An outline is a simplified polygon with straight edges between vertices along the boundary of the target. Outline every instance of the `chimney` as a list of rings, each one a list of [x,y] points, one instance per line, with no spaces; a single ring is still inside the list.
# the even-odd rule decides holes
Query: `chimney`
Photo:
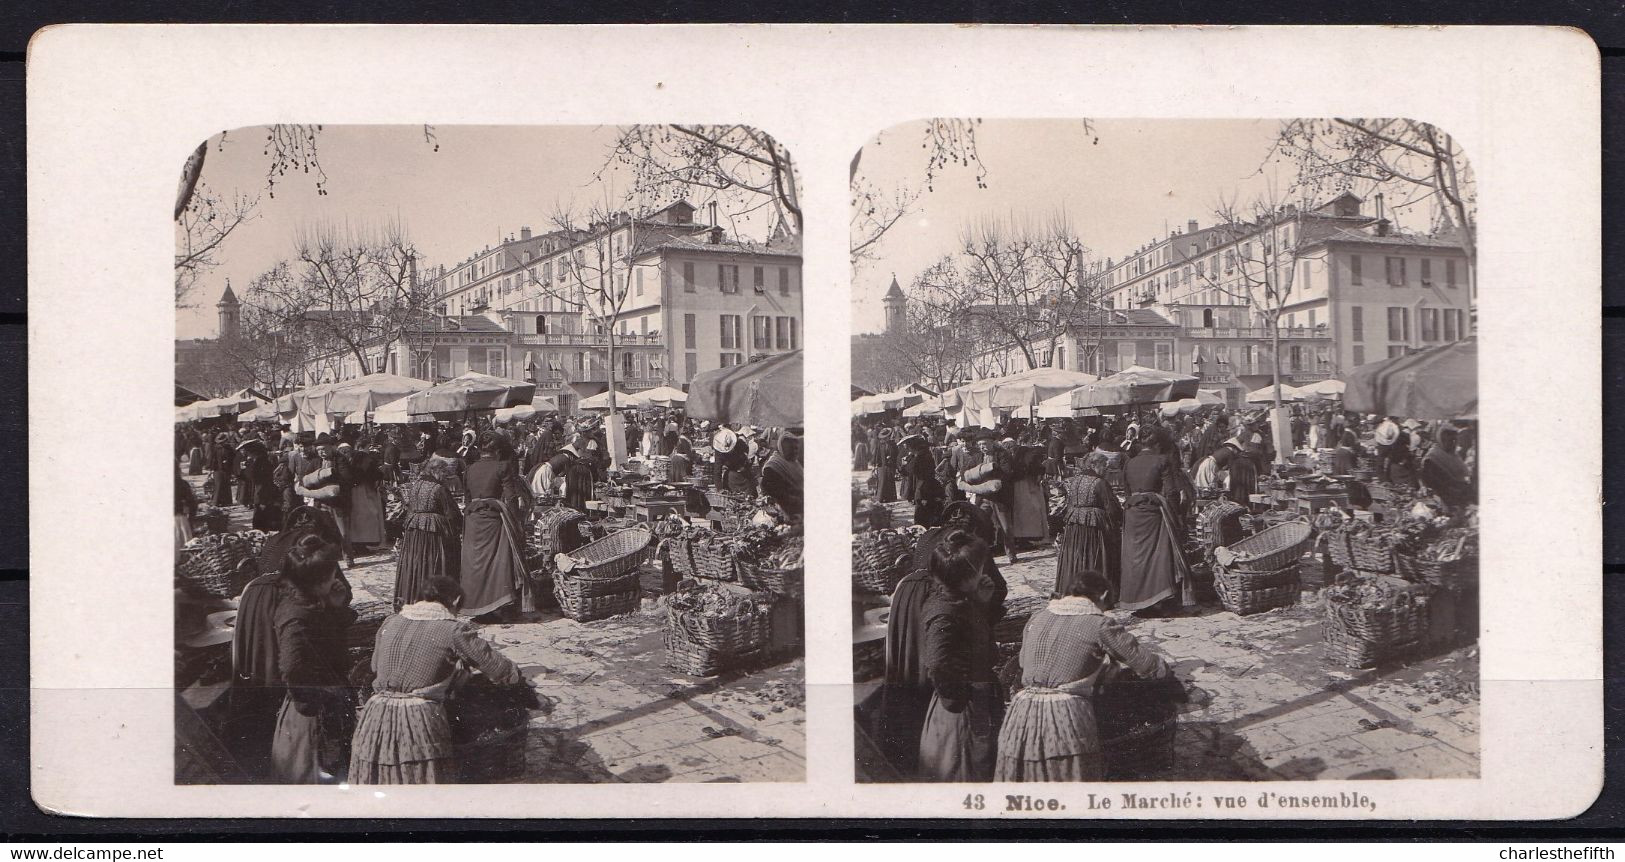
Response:
[[[530,240],[532,237],[532,232],[530,226],[521,226],[520,235],[521,240]]]
[[[717,202],[712,201],[708,203],[709,217],[710,224],[714,226],[718,224],[717,207]]]
[[[721,243],[723,236],[723,229],[719,226],[713,226],[708,233],[708,238],[709,244],[716,245]]]
[[[1195,234],[1199,229],[1197,220],[1188,220],[1187,225],[1187,234]]]
[[[1390,232],[1391,224],[1389,220],[1382,218],[1377,220],[1375,227],[1375,232],[1377,236],[1382,237],[1388,236]]]

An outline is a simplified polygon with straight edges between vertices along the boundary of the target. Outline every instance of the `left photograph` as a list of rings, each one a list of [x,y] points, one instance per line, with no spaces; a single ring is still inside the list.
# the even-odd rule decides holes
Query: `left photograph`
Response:
[[[744,125],[544,127],[276,125],[229,130],[200,143],[181,167],[175,206],[175,781],[179,784],[343,784],[709,782],[805,781],[802,519],[802,219],[792,153],[768,134]]]

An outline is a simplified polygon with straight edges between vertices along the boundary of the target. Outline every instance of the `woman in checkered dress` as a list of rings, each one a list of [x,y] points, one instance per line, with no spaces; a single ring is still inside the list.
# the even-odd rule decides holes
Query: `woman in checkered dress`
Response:
[[[436,577],[425,587],[424,600],[409,605],[383,622],[376,639],[372,665],[375,675],[373,694],[362,710],[352,742],[349,781],[354,784],[431,784],[455,781],[456,771],[452,735],[444,704],[469,667],[480,671],[496,685],[518,684],[524,680],[516,665],[478,636],[474,624],[456,618],[463,594],[459,583],[448,578]]]
[[[994,781],[1096,781],[1104,779],[1105,765],[1093,699],[1098,680],[1115,659],[1144,680],[1168,675],[1168,665],[1107,616],[1101,606],[1110,588],[1102,574],[1088,570],[1072,581],[1069,594],[1053,600],[1030,618],[1024,630],[1020,656],[1023,686],[1008,705],[999,734]]]

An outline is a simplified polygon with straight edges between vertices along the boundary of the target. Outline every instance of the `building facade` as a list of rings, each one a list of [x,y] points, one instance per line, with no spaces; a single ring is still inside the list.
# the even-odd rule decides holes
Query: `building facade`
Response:
[[[782,237],[760,243],[729,239],[720,227],[694,223],[694,207],[680,201],[646,218],[616,217],[582,231],[561,231],[534,237],[528,228],[494,248],[486,248],[453,267],[437,267],[427,273],[436,310],[390,345],[379,345],[368,370],[353,356],[325,355],[308,362],[307,385],[382,370],[438,382],[471,371],[535,381],[538,396],[554,398],[567,413],[581,399],[608,389],[613,341],[615,389],[630,393],[662,385],[684,387],[700,372],[746,362],[751,356],[799,350],[802,337],[802,288],[799,243]]]

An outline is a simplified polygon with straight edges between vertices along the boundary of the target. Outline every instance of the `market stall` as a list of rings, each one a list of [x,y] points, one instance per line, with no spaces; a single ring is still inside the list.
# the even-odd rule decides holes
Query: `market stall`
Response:
[[[953,390],[954,396],[963,407],[963,422],[966,426],[995,427],[1007,416],[1035,417],[1040,403],[1100,379],[1096,376],[1080,372],[1048,367],[1034,369],[1000,377],[976,381]]]

